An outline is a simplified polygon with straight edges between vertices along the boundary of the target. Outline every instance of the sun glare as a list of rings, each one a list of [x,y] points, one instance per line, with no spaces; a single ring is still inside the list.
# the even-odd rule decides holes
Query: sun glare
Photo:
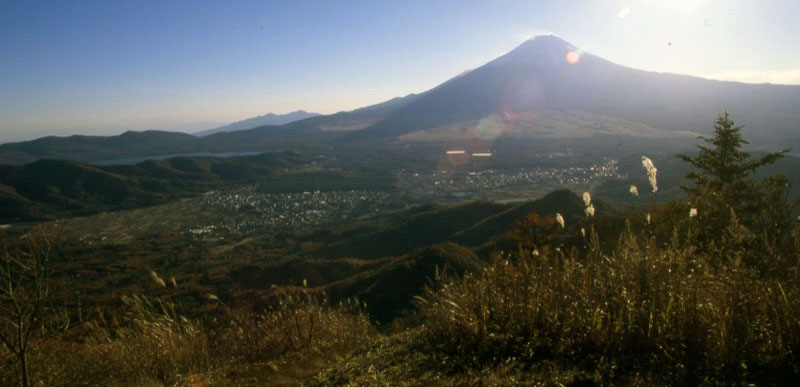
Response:
[[[571,50],[567,53],[565,58],[568,64],[577,64],[580,58],[580,54],[577,51]]]

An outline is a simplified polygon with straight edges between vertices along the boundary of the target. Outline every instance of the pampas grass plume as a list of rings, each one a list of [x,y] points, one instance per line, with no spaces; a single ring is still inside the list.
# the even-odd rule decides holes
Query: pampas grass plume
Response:
[[[595,215],[595,209],[593,205],[591,204],[585,209],[585,213],[587,214],[587,217],[591,217]]]
[[[654,165],[651,159],[645,156],[642,156],[642,163],[647,173],[648,179],[652,189],[652,193],[656,193],[658,189],[657,184],[657,169]]]
[[[655,168],[653,163],[652,162],[648,157],[644,156],[642,156],[642,163],[644,167],[648,172],[652,169]]]
[[[649,182],[651,186],[653,194],[654,193],[656,193],[658,189],[657,182],[657,170],[655,167],[650,170],[649,169],[648,176]]]
[[[150,271],[150,273],[149,273],[154,282],[160,287],[166,287],[166,284],[164,280],[158,276],[158,274],[154,271]]]

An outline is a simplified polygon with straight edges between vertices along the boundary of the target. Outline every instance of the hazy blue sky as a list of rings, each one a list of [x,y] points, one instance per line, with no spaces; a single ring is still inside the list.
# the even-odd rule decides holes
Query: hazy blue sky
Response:
[[[283,113],[298,109],[329,113],[354,108],[430,88],[470,68],[474,68],[510,50],[535,34],[554,33],[582,49],[623,65],[644,69],[744,81],[800,84],[800,0],[595,0],[533,1],[273,1],[4,1],[0,5],[0,142],[51,134],[92,133],[118,133],[127,129],[160,129],[197,130],[270,112]]]

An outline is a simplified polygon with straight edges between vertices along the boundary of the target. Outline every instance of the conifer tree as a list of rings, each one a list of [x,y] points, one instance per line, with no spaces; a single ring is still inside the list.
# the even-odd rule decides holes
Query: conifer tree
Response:
[[[758,183],[751,174],[760,167],[773,163],[784,156],[787,151],[770,153],[757,158],[751,158],[750,154],[741,149],[748,142],[742,138],[740,131],[742,126],[736,127],[730,117],[729,112],[719,116],[714,125],[714,138],[700,137],[707,145],[698,145],[699,153],[694,157],[679,155],[678,157],[692,166],[693,170],[687,172],[686,177],[694,184],[680,187],[687,193],[692,207],[697,208],[703,227],[700,235],[702,243],[717,239],[721,230],[726,229],[731,221],[738,222],[752,231],[762,216],[762,211],[770,197],[765,190],[771,188],[770,184]]]

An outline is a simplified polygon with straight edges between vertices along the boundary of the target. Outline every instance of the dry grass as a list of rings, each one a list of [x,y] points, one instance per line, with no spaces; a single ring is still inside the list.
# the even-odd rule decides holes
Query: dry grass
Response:
[[[303,290],[293,294],[287,292],[282,295],[279,304],[262,314],[243,312],[232,313],[228,324],[215,339],[215,350],[237,361],[252,363],[271,361],[290,353],[319,349],[341,342],[356,343],[370,336],[374,332],[368,318],[357,301],[352,300],[333,306],[329,305],[325,299],[319,300]]]
[[[124,299],[129,311],[124,327],[115,329],[102,319],[93,320],[82,327],[85,333],[82,341],[61,337],[48,340],[40,340],[31,352],[32,379],[36,385],[63,385],[154,384],[183,384],[194,374],[207,372],[211,365],[208,340],[200,323],[180,316],[176,313],[173,305],[160,300],[152,301],[146,298],[137,296]],[[2,372],[2,385],[13,385],[16,379],[16,375]]]
[[[213,327],[180,316],[169,302],[134,296],[124,300],[129,312],[120,328],[99,318],[82,327],[87,333],[82,342],[65,337],[40,343],[31,350],[31,377],[35,384],[51,386],[85,385],[241,385],[256,380],[260,383],[268,383],[270,379],[281,375],[275,372],[285,359],[294,358],[310,359],[315,354],[347,350],[369,338],[373,330],[361,308],[355,300],[334,307],[301,291],[296,294],[284,294],[279,305],[261,314],[230,312]],[[12,364],[4,359],[0,364],[0,385],[15,385],[17,378]],[[312,369],[294,373],[306,379]]]
[[[529,250],[495,256],[492,264],[481,273],[447,283],[439,291],[430,291],[420,302],[430,349],[456,357],[465,370],[513,361],[529,364],[545,360],[580,365],[588,370],[599,371],[598,377],[610,381],[645,373],[651,380],[674,383],[705,383],[713,381],[782,381],[799,376],[800,330],[800,278],[796,267],[787,267],[782,278],[763,276],[741,264],[741,259],[699,255],[692,246],[674,241],[666,246],[630,228],[621,235],[613,254],[602,253],[596,234],[589,235],[588,250],[585,254],[556,252],[532,257]],[[719,267],[708,264],[721,260],[733,263]]]
[[[127,315],[107,322],[101,312],[82,325],[80,339],[63,335],[53,340],[36,339],[30,352],[31,380],[40,385],[187,385],[339,384],[404,383],[415,385],[513,384],[523,380],[539,383],[670,384],[747,383],[783,384],[798,380],[800,373],[800,270],[790,252],[800,251],[800,233],[796,229],[774,264],[782,266],[766,272],[751,264],[747,250],[736,251],[732,256],[720,256],[733,249],[720,249],[700,254],[693,245],[691,224],[665,244],[648,225],[634,231],[629,224],[614,243],[603,242],[590,226],[582,248],[565,251],[553,247],[496,254],[485,269],[461,278],[440,278],[442,286],[418,298],[420,310],[412,325],[383,335],[377,334],[358,301],[332,305],[299,287],[276,289],[278,303],[260,313],[227,309],[215,319],[203,322],[180,316],[174,305],[162,299],[124,298]],[[12,357],[0,359],[0,385],[13,385],[17,380]],[[538,242],[553,243],[551,238],[539,238]]]

